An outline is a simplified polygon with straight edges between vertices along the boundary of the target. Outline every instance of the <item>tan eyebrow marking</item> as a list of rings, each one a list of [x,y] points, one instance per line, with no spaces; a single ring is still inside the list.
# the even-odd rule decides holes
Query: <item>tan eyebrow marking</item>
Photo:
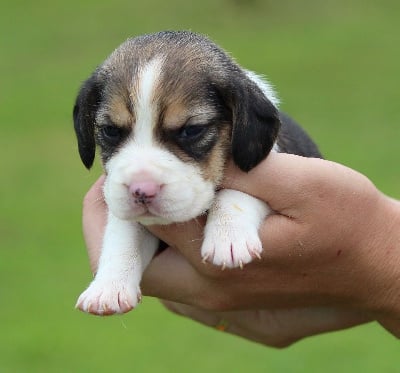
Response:
[[[120,127],[125,127],[130,128],[134,121],[134,117],[127,107],[126,102],[119,96],[115,96],[112,100],[108,107],[108,113],[109,118],[112,122],[114,124]]]
[[[186,107],[184,104],[177,102],[169,105],[164,115],[164,127],[171,130],[178,129],[182,126],[186,124],[205,124],[214,119],[216,114],[215,110],[207,106],[198,106],[191,108]]]

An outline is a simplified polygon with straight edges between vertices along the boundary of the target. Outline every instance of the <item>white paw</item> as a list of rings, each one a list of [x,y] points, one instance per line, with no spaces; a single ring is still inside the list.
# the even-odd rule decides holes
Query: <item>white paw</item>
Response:
[[[201,250],[201,254],[204,262],[208,261],[218,266],[232,268],[238,267],[243,268],[243,265],[250,262],[255,258],[261,258],[262,244],[259,238],[257,230],[252,226],[244,224],[239,226],[233,225],[222,225],[212,224],[205,230],[205,238]]]
[[[132,286],[134,281],[129,282],[125,280],[121,281],[107,281],[95,279],[85,291],[80,296],[75,307],[83,311],[97,315],[108,315],[125,313],[135,308],[141,299],[141,294],[139,286]]]

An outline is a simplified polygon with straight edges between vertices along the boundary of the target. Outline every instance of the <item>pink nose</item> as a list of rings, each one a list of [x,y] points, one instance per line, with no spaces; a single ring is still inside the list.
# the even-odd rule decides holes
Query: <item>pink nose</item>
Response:
[[[129,191],[134,198],[134,202],[137,204],[149,204],[154,199],[161,189],[161,185],[153,181],[141,181],[137,182],[133,182],[129,187]]]

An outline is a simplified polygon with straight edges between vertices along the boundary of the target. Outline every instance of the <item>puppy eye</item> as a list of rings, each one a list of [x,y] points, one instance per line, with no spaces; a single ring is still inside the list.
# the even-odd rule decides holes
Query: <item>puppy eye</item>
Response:
[[[106,140],[111,143],[113,143],[115,144],[119,142],[122,137],[122,129],[116,126],[109,125],[101,128],[101,131],[105,139]]]
[[[207,127],[208,126],[202,125],[186,125],[181,128],[179,135],[182,139],[194,139],[201,136],[206,131]]]

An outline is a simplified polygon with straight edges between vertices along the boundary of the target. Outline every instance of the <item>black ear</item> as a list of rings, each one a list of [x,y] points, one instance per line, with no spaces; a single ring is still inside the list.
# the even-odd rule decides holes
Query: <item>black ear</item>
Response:
[[[279,114],[278,110],[257,85],[246,76],[232,82],[236,85],[232,91],[232,117],[233,123],[231,144],[232,148],[232,156],[235,163],[240,169],[247,172],[253,168],[267,156],[271,150],[277,137],[280,126]]]
[[[73,112],[74,127],[78,142],[79,153],[82,161],[86,168],[90,169],[93,164],[95,156],[95,141],[94,132],[96,112],[101,101],[103,88],[103,84],[99,79],[96,74],[93,74],[82,86],[77,97]]]

